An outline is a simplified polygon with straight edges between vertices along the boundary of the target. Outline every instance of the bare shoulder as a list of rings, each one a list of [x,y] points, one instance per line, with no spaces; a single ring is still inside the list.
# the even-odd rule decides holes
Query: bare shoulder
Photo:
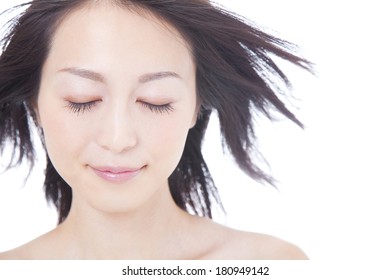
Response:
[[[248,251],[253,257],[255,259],[282,260],[307,260],[308,258],[306,254],[296,245],[276,237],[269,235],[257,233],[241,232],[236,234],[243,239],[243,243],[252,244],[253,248]]]
[[[33,240],[14,249],[4,252],[0,252],[0,260],[23,260],[42,259],[46,259],[45,255],[48,247],[53,247],[53,244],[48,243],[47,233]]]
[[[211,259],[232,259],[237,260],[241,259],[252,260],[307,260],[308,258],[306,254],[297,246],[289,242],[273,236],[265,234],[242,231],[233,229],[220,225],[216,225],[219,237],[218,241],[218,245],[214,247],[214,250],[210,251],[206,258]]]
[[[0,260],[21,260],[26,259],[28,258],[24,256],[24,253],[23,246],[7,251],[3,252],[0,252]]]

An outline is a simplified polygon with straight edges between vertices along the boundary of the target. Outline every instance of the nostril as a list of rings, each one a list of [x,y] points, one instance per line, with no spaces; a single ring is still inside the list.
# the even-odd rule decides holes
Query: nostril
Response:
[[[122,130],[120,131],[107,131],[103,134],[105,135],[100,135],[100,139],[99,143],[101,147],[114,153],[122,153],[128,151],[132,149],[136,146],[138,142],[136,134],[134,131],[128,131]]]

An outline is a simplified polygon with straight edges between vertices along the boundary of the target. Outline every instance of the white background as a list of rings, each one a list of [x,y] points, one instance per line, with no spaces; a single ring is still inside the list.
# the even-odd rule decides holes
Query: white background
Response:
[[[219,0],[223,5],[263,26],[276,31],[283,37],[301,46],[305,55],[316,63],[317,78],[290,66],[282,65],[294,84],[294,95],[299,99],[295,103],[299,108],[297,114],[307,127],[304,131],[283,120],[272,124],[264,121],[260,123],[258,131],[260,138],[261,150],[272,168],[273,174],[279,181],[279,191],[255,183],[239,172],[233,164],[216,148],[219,143],[216,119],[212,120],[204,148],[206,159],[214,176],[227,212],[226,218],[219,217],[218,221],[236,228],[275,235],[297,244],[314,260],[363,260],[381,259],[390,252],[389,205],[389,177],[390,137],[387,131],[390,118],[388,107],[388,66],[390,62],[388,32],[389,23],[385,1],[293,1],[281,0],[265,1],[243,0],[237,1]],[[40,161],[26,186],[22,187],[26,167],[0,175],[0,252],[28,241],[54,227],[56,222],[56,212],[47,208],[42,191],[43,161]],[[22,1],[2,1],[0,5],[1,10]]]

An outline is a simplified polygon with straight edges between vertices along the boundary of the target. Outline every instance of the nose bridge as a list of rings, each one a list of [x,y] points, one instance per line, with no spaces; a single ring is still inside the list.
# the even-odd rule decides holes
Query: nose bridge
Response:
[[[135,146],[137,142],[137,138],[135,126],[135,123],[132,121],[131,114],[128,102],[124,102],[120,100],[113,100],[106,108],[102,117],[102,121],[99,126],[101,127],[99,135],[99,144],[105,149],[107,149],[117,153],[127,150]]]

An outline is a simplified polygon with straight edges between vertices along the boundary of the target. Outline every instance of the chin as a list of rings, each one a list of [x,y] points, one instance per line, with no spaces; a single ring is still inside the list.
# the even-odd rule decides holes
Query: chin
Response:
[[[141,186],[137,189],[132,188],[128,189],[119,189],[114,190],[109,188],[98,189],[94,188],[88,194],[84,193],[84,198],[77,196],[85,201],[81,204],[87,205],[91,208],[96,210],[102,213],[109,214],[130,214],[135,212],[143,208],[147,205],[150,205],[153,195],[150,190],[146,193],[147,189]]]

